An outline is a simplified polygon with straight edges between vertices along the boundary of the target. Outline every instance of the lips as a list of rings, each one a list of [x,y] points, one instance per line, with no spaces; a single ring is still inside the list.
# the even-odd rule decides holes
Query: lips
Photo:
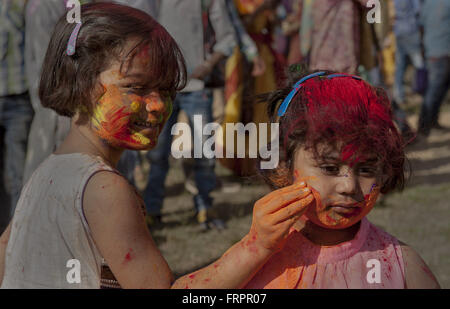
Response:
[[[160,125],[160,123],[154,122],[136,121],[132,124],[136,127],[140,128],[144,130],[145,129],[155,129],[159,127]]]
[[[362,208],[356,204],[334,204],[330,206],[329,205],[329,209],[336,213],[337,213],[345,217],[358,215],[361,212]]]

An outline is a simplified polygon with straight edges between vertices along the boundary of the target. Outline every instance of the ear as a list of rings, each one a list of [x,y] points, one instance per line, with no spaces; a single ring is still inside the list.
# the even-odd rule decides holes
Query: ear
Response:
[[[285,161],[281,161],[277,168],[268,170],[260,170],[260,174],[268,185],[269,185],[271,189],[276,190],[293,184],[293,178],[292,174],[290,170],[287,166]]]
[[[381,186],[380,192],[384,194],[388,192],[390,188],[391,178],[388,174],[383,173],[383,174],[378,177],[378,181],[377,182],[382,185]]]

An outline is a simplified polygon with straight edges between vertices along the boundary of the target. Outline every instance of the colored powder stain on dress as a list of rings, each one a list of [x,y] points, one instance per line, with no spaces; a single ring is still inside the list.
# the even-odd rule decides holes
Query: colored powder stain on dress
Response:
[[[125,256],[124,261],[124,263],[126,263],[132,260],[133,258],[132,253],[133,251],[134,250],[130,248],[128,252]]]
[[[196,275],[194,274],[193,274],[189,275],[190,280],[191,279],[194,279]]]

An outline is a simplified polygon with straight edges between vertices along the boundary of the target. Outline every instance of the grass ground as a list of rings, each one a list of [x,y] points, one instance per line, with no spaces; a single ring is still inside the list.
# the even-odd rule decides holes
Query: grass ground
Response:
[[[386,195],[368,216],[372,222],[411,246],[420,254],[436,276],[442,287],[450,288],[450,173],[450,106],[447,104],[442,107],[441,123],[449,129],[445,131],[433,131],[430,138],[406,149],[413,171],[405,191]],[[268,188],[256,179],[237,179],[226,169],[218,164],[216,170],[218,177],[225,183],[239,182],[243,185],[238,192],[226,192],[226,190],[216,190],[213,194],[215,201],[212,213],[226,221],[227,229],[223,231],[212,230],[202,233],[195,222],[192,197],[184,188],[184,175],[179,161],[173,161],[172,168],[169,173],[167,181],[168,190],[163,209],[163,227],[151,231],[160,249],[177,277],[195,270],[212,262],[218,258],[232,245],[238,241],[248,232],[251,222],[253,203],[268,192]],[[406,107],[409,113],[417,114],[419,103],[417,98],[412,100]],[[417,117],[410,116],[411,125],[416,123]]]

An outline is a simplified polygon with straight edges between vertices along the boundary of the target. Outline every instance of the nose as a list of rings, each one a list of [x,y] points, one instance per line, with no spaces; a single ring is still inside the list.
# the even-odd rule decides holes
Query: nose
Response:
[[[354,195],[358,192],[357,188],[358,186],[357,182],[357,178],[352,171],[347,171],[341,175],[337,178],[337,182],[336,189],[337,193],[344,195]]]
[[[151,93],[149,97],[145,99],[146,109],[148,113],[147,120],[149,122],[162,122],[163,120],[164,114],[166,110],[166,106],[165,102],[160,95],[161,94],[155,93]]]

